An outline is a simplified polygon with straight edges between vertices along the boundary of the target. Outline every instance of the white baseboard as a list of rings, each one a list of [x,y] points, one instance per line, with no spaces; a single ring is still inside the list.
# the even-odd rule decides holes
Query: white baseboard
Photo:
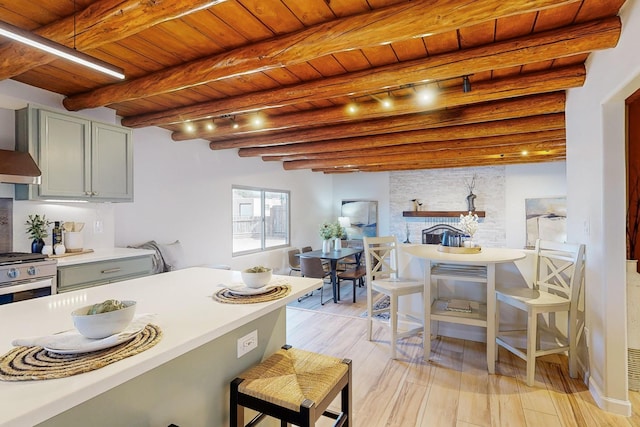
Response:
[[[632,416],[632,408],[629,400],[625,401],[604,396],[601,389],[594,381],[590,380],[588,386],[591,394],[599,408],[612,413],[628,417]]]

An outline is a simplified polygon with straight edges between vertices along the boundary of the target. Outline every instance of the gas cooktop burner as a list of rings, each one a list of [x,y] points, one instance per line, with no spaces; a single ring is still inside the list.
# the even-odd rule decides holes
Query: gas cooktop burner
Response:
[[[11,263],[26,262],[41,261],[47,258],[46,255],[35,253],[33,253],[7,252],[9,253],[0,253],[0,265]]]

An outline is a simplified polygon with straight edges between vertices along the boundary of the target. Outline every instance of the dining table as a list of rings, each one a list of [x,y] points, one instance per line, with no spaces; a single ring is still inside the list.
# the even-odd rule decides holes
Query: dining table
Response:
[[[330,276],[332,287],[334,304],[339,300],[339,291],[337,277],[337,270],[338,262],[350,256],[354,256],[356,261],[356,266],[357,268],[360,264],[361,257],[364,251],[364,248],[356,248],[349,247],[336,250],[332,250],[325,252],[322,250],[317,250],[301,253],[300,252],[299,257],[318,258],[329,261],[330,269]]]
[[[406,245],[403,249],[408,254],[424,261],[424,319],[424,359],[429,361],[431,350],[431,321],[442,321],[486,328],[486,352],[488,373],[495,374],[496,347],[495,343],[496,331],[496,299],[495,295],[496,279],[496,265],[515,261],[525,258],[526,254],[521,250],[506,248],[476,248],[478,251],[465,253],[461,247],[458,253],[449,252],[440,245],[430,244]],[[455,310],[447,305],[451,302],[438,298],[438,280],[447,280],[459,283],[477,284],[486,287],[486,301],[478,302],[469,302],[469,310]]]

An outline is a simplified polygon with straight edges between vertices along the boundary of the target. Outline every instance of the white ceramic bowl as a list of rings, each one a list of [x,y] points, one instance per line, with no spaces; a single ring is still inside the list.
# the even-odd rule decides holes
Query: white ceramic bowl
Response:
[[[270,268],[268,271],[255,273],[244,270],[241,273],[242,280],[247,287],[254,288],[260,288],[267,285],[270,281],[272,277],[272,271]]]
[[[74,325],[79,332],[87,338],[96,339],[104,338],[122,331],[129,325],[134,316],[136,308],[136,301],[121,301],[125,306],[125,308],[107,312],[89,315],[87,313],[93,304],[76,309],[72,313],[72,317]]]

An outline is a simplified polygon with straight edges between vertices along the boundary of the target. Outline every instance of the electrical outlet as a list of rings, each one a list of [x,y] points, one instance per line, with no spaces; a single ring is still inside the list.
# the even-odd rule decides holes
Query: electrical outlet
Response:
[[[239,358],[254,349],[258,347],[258,334],[256,329],[248,334],[242,337],[237,340],[237,357]]]

